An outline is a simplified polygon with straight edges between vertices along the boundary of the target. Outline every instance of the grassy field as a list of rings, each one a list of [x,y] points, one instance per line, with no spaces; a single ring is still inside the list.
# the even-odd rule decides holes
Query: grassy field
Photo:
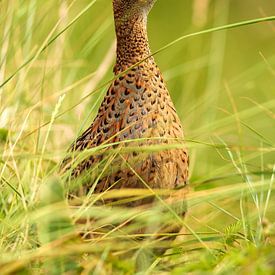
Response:
[[[194,274],[275,274],[275,80],[275,4],[271,1],[247,0],[243,1],[217,0],[159,0],[149,17],[148,28],[151,48],[162,71],[185,129],[186,141],[190,154],[190,191],[187,197],[188,213],[183,221],[176,215],[161,215],[158,208],[145,211],[120,207],[94,206],[97,199],[92,193],[82,207],[69,207],[65,199],[69,187],[65,177],[59,174],[59,164],[73,140],[90,124],[113,76],[112,71],[115,55],[115,40],[111,0],[46,1],[36,0],[1,0],[0,5],[0,233],[0,274],[133,274],[138,251],[147,247],[157,247],[158,243],[149,237],[137,242],[133,232],[150,221],[162,223],[173,219],[182,223],[183,229],[166,254],[153,261],[147,270],[146,274],[182,274],[188,272]],[[97,238],[89,241],[81,241],[74,233],[86,225],[74,225],[73,221],[82,216],[97,218],[93,226],[98,229],[107,224],[113,226]],[[259,22],[255,20],[272,16],[273,20]],[[232,26],[228,24],[243,22]]]

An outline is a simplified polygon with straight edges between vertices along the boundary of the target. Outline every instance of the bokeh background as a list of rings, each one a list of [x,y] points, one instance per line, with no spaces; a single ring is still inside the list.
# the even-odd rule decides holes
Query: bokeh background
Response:
[[[72,141],[92,122],[101,101],[113,76],[112,71],[115,59],[115,38],[111,0],[79,0],[75,1],[55,0],[1,0],[0,6],[0,85],[12,75],[11,79],[0,88],[0,149],[2,156],[0,168],[2,218],[11,217],[18,209],[27,208],[26,203],[19,200],[13,189],[24,195],[30,206],[35,205],[37,192],[45,177],[56,173],[58,165]],[[194,230],[222,232],[226,226],[234,223],[236,217],[241,217],[242,193],[237,191],[242,185],[252,193],[245,198],[246,210],[252,225],[259,226],[258,214],[264,208],[267,200],[267,188],[259,190],[259,186],[268,184],[274,179],[275,109],[275,21],[270,21],[202,35],[182,40],[154,56],[162,72],[184,127],[191,158],[190,185],[194,192],[216,192],[210,199],[196,200],[190,204],[190,215],[187,221]],[[149,17],[148,30],[152,53],[183,35],[214,27],[256,18],[275,15],[275,1],[245,0],[240,1],[220,0],[158,0]],[[268,206],[264,216],[270,224],[274,223],[274,196],[268,202]],[[229,193],[226,185],[233,188]]]
[[[104,0],[92,1],[33,1],[1,1],[1,7],[1,72],[0,77],[1,83],[11,75],[23,64],[31,58],[36,57],[21,70],[1,90],[2,127],[15,132],[19,130],[28,112],[32,109],[27,120],[25,130],[33,130],[50,119],[59,95],[65,90],[66,95],[59,112],[64,111],[79,102],[81,98],[93,92],[86,100],[60,117],[54,124],[49,137],[51,141],[45,150],[64,151],[79,132],[90,124],[104,95],[108,85],[101,86],[112,78],[112,68],[115,56],[115,40],[111,1]],[[155,58],[163,73],[186,132],[186,139],[207,143],[218,142],[217,138],[233,145],[250,147],[248,154],[253,154],[253,148],[266,145],[264,143],[274,144],[274,106],[273,101],[275,93],[274,76],[274,38],[275,28],[273,22],[267,22],[199,36],[181,41],[156,55]],[[170,42],[186,34],[221,25],[271,15],[275,13],[275,4],[271,1],[219,1],[201,0],[187,1],[171,0],[167,1],[159,0],[149,17],[148,29],[151,46],[153,52]],[[205,179],[213,174],[216,168],[227,163],[213,148],[205,146],[193,152],[191,158],[193,179]],[[65,28],[65,30],[47,49],[41,52],[44,46]],[[27,138],[36,144],[36,133]],[[254,163],[252,159],[250,164],[257,170],[260,164]],[[265,152],[265,157],[269,160],[273,159],[271,155]],[[42,127],[40,133],[47,132],[46,127]]]

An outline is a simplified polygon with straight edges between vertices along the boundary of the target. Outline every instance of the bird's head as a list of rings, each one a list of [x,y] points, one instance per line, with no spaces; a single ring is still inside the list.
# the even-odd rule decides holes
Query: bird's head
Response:
[[[122,20],[128,20],[136,16],[144,15],[146,16],[149,12],[157,0],[113,0],[113,4],[115,19]]]

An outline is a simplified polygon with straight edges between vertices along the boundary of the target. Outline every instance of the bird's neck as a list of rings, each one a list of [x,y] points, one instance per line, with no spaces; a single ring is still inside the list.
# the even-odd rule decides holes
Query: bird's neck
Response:
[[[117,40],[117,49],[116,64],[114,70],[116,74],[121,72],[124,70],[149,56],[151,54],[147,34],[147,15],[140,15],[124,21],[123,20],[115,19],[116,34]]]

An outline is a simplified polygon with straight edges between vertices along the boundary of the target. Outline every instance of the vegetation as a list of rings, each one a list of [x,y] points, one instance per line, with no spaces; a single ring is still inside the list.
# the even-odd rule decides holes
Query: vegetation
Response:
[[[275,7],[272,1],[195,0],[191,1],[159,0],[150,16],[148,29],[152,50],[164,76],[186,132],[186,142],[191,156],[190,173],[190,191],[187,197],[188,213],[184,221],[157,195],[162,206],[144,210],[96,205],[102,197],[89,194],[82,206],[69,206],[65,198],[71,185],[66,176],[59,173],[59,165],[71,143],[91,122],[111,80],[115,54],[115,42],[111,0],[85,0],[77,1],[1,0],[0,5],[0,160],[0,274],[37,274],[133,274],[137,255],[145,248],[151,249],[165,245],[171,247],[166,253],[149,263],[146,273],[165,273],[180,274],[187,272],[198,274],[275,274],[275,199],[274,195],[275,181],[275,57],[274,53]],[[137,230],[149,222],[156,223],[182,223],[183,230],[172,244],[162,243],[150,237],[138,238]],[[93,219],[91,234],[100,234],[91,240],[81,240],[76,232],[88,230],[86,225],[73,222],[82,217]],[[120,196],[133,199],[153,194],[151,189],[129,194],[107,192],[101,196]],[[169,210],[164,216],[160,211],[163,207]],[[102,147],[84,154],[94,154]]]

